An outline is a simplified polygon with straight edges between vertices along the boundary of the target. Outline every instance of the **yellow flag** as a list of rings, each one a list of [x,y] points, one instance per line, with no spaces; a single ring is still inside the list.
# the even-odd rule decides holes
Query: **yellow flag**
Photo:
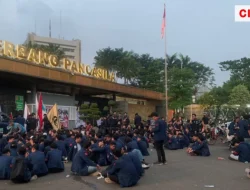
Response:
[[[51,109],[47,115],[47,117],[51,124],[54,130],[59,130],[61,127],[60,126],[58,114],[57,104],[55,104]]]

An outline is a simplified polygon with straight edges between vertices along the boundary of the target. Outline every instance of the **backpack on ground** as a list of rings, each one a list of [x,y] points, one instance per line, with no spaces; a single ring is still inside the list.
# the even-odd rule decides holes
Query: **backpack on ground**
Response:
[[[27,164],[25,162],[25,158],[17,158],[14,165],[13,164],[12,170],[10,174],[10,180],[15,183],[25,182],[25,171],[27,167]]]

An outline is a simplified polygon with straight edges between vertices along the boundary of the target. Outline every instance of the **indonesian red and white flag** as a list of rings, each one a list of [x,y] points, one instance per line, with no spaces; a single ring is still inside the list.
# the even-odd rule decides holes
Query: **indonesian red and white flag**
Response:
[[[161,34],[162,40],[164,38],[166,25],[166,8],[164,3],[164,10],[162,23],[161,30]]]
[[[38,108],[37,113],[39,120],[39,130],[40,132],[43,128],[43,104],[42,95],[40,92],[39,97]]]

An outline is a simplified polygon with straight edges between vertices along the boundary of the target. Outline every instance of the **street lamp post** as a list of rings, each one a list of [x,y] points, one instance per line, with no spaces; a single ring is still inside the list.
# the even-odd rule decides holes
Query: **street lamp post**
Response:
[[[193,112],[192,108],[193,109],[192,107],[195,102],[195,96],[193,94],[192,98],[191,111],[191,121],[192,119],[192,113],[193,115],[192,111]]]

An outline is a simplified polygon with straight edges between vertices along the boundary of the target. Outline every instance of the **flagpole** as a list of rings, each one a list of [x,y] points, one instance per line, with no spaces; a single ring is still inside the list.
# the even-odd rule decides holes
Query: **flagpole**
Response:
[[[166,31],[166,15],[165,16],[164,23],[165,28],[164,33],[164,43],[165,49],[164,47],[165,51],[164,49],[165,59],[165,103],[166,109],[165,107],[166,111],[166,121],[168,121],[168,91],[167,76],[167,46]],[[164,10],[167,10],[166,9],[166,5],[164,3]],[[166,11],[165,12],[165,14],[166,14]]]

